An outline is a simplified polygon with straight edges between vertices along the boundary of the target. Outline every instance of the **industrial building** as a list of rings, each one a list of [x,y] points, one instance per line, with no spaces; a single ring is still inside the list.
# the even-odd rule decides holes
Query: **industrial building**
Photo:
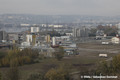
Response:
[[[113,37],[111,40],[112,43],[115,44],[119,44],[120,42],[120,38],[118,37]]]
[[[18,33],[8,33],[8,40],[12,43],[16,43],[18,40]]]
[[[96,35],[96,39],[103,39],[104,37],[104,31],[102,30],[97,30]]]
[[[58,45],[62,43],[70,41],[70,36],[62,36],[58,37],[52,37],[52,44],[53,46]]]
[[[0,31],[0,42],[2,42],[7,41],[8,37],[7,33],[4,31]]]
[[[116,23],[116,27],[118,28],[118,34],[120,37],[120,23],[119,23],[117,25]]]
[[[26,37],[26,42],[27,42],[31,43],[32,41],[32,35],[31,34],[27,34]]]
[[[31,29],[31,33],[35,33],[39,32],[39,27],[33,26],[35,27],[31,27],[30,31]]]
[[[86,28],[73,28],[73,37],[75,38],[84,37],[88,37],[89,30]]]

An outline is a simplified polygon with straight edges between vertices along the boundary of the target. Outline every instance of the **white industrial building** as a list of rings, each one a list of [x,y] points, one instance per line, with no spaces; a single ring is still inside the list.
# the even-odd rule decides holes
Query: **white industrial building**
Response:
[[[70,36],[62,36],[58,37],[52,37],[52,45],[58,45],[60,43],[66,42],[70,41]]]
[[[39,32],[39,27],[31,27],[31,33],[35,33]]]
[[[70,36],[59,36],[61,37],[56,37],[56,42],[63,42],[70,41]]]
[[[12,43],[16,43],[17,40],[18,42],[18,33],[8,33],[8,40]]]
[[[108,55],[106,54],[99,54],[99,57],[108,57]]]
[[[22,41],[21,46],[25,47],[29,47],[30,46],[30,42],[23,42]]]
[[[64,26],[62,25],[60,25],[48,24],[49,25],[45,24],[40,25],[43,27],[49,27],[60,28]]]
[[[119,44],[120,42],[120,38],[118,37],[113,37],[111,40],[111,42],[115,44]]]
[[[64,33],[68,36],[73,36],[73,33]]]
[[[22,26],[30,26],[30,24],[19,24]]]
[[[53,27],[57,28],[62,27],[64,26],[62,25],[53,25]]]
[[[56,44],[56,37],[52,37],[52,45],[55,46]]]
[[[32,35],[31,34],[27,34],[26,37],[26,41],[30,43],[31,41],[32,43]]]

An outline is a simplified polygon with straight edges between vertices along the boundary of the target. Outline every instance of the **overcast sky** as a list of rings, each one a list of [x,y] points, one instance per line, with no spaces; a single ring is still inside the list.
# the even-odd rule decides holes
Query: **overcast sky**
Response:
[[[37,14],[54,15],[97,15],[104,16],[108,15],[113,16],[120,15],[120,0],[0,0],[0,14],[9,13],[13,13],[17,14],[15,13],[22,14]]]

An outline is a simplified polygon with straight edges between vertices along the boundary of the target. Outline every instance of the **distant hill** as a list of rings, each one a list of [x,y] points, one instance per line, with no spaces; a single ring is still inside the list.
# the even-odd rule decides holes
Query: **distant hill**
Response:
[[[24,14],[1,14],[0,17],[0,23],[4,23],[19,24],[23,23],[32,24],[39,24],[46,23],[44,24],[49,23],[55,23],[53,24],[57,23],[61,24],[62,23],[96,23],[94,22],[99,23],[109,23],[107,22],[111,23],[115,23],[120,22],[120,16],[109,17],[101,16],[88,16],[72,15],[40,15]]]

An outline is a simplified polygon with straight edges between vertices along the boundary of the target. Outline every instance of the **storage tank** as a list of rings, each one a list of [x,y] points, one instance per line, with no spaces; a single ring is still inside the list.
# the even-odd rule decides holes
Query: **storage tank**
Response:
[[[45,38],[47,43],[48,42],[49,44],[50,40],[50,35],[47,35]]]
[[[32,35],[28,34],[26,36],[26,41],[28,42],[32,42]]]
[[[56,41],[55,37],[52,37],[52,45],[55,46],[56,45]]]

